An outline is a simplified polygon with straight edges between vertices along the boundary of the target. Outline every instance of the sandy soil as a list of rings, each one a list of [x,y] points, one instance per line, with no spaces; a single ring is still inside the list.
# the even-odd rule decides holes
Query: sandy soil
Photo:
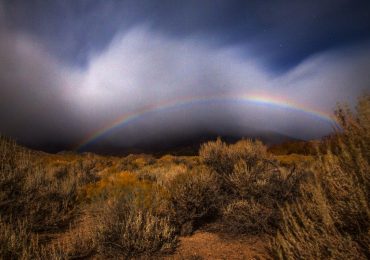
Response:
[[[165,258],[169,260],[185,259],[194,260],[207,259],[220,260],[229,259],[233,260],[250,259],[268,259],[266,246],[267,244],[267,239],[254,236],[255,237],[228,237],[216,233],[205,231],[198,231],[190,236],[180,238],[180,242],[179,246],[174,254]]]

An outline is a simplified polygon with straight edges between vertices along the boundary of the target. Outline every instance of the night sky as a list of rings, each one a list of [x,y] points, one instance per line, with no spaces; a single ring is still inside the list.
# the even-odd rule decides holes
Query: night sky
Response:
[[[161,1],[149,0],[57,0],[53,1],[35,0],[0,0],[0,133],[15,138],[23,144],[47,148],[57,146],[70,149],[90,150],[97,146],[133,147],[152,142],[171,142],[179,138],[207,133],[244,136],[271,133],[302,139],[318,138],[331,132],[334,123],[318,115],[329,115],[338,101],[353,104],[358,96],[370,90],[370,1],[342,0],[298,1],[165,0]],[[249,97],[246,102],[241,101],[244,97]]]

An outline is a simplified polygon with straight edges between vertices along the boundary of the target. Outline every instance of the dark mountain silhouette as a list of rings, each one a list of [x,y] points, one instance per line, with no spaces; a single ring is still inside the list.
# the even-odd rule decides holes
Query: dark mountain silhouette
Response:
[[[102,154],[119,155],[123,155],[141,153],[152,154],[158,156],[166,154],[179,155],[197,155],[199,149],[202,143],[216,140],[219,136],[225,143],[234,143],[244,138],[259,139],[267,145],[279,144],[288,141],[296,141],[297,139],[278,133],[277,132],[265,132],[260,132],[255,134],[241,135],[222,135],[210,132],[206,132],[198,134],[186,135],[153,140],[149,142],[129,147],[98,145],[91,147],[88,151]]]

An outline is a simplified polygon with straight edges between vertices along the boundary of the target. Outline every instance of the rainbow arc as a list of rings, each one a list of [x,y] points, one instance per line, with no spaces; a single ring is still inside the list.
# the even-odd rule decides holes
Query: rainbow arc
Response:
[[[167,101],[155,104],[148,105],[136,110],[125,113],[105,126],[91,133],[72,148],[78,151],[84,150],[88,146],[111,134],[117,130],[124,127],[134,121],[151,113],[156,113],[181,107],[196,105],[208,102],[239,102],[249,104],[253,104],[265,106],[269,106],[291,110],[311,115],[312,116],[328,122],[335,125],[335,121],[331,114],[318,110],[307,107],[283,98],[264,95],[241,95],[237,96],[225,95],[217,95],[219,96],[196,97],[189,97],[176,100]]]

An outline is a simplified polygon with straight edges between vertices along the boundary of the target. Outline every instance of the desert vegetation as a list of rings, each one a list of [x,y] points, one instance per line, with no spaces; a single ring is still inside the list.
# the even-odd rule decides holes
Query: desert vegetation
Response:
[[[179,242],[179,237],[188,235],[210,223],[218,223],[216,232],[241,236],[267,236],[270,242],[266,245],[269,259],[365,259],[370,257],[370,165],[370,95],[360,98],[355,111],[340,105],[335,113],[340,126],[330,140],[311,142],[305,145],[301,143],[295,148],[291,144],[280,147],[267,148],[261,141],[245,139],[233,144],[228,144],[219,139],[202,145],[197,156],[174,156],[168,155],[158,158],[148,155],[132,155],[124,157],[102,156],[89,153],[81,154],[70,153],[50,154],[33,151],[18,145],[11,139],[0,137],[0,259],[46,259],[163,257],[175,252]]]

